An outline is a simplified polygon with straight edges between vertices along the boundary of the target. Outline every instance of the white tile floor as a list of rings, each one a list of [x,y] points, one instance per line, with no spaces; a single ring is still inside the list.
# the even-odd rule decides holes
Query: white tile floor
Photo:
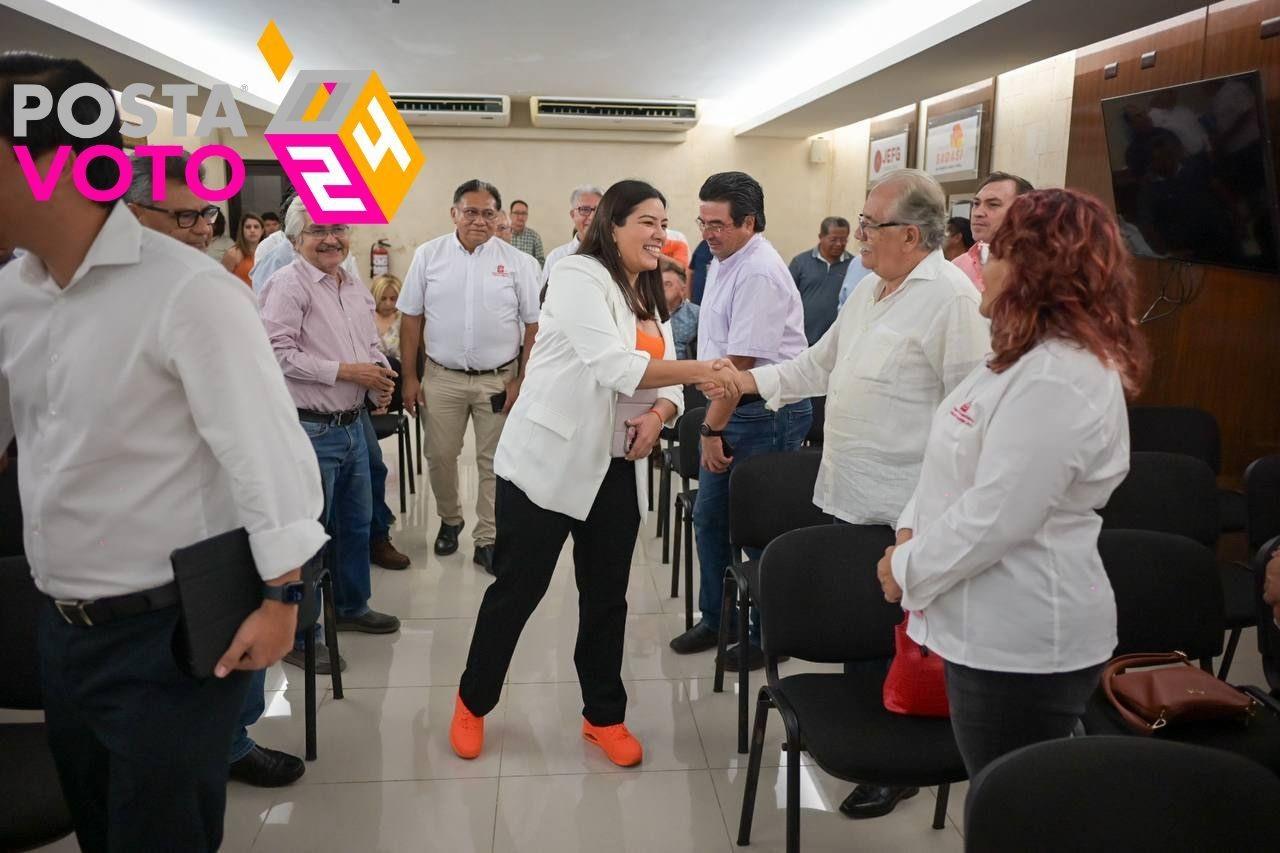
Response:
[[[414,560],[405,573],[373,568],[373,606],[402,617],[403,630],[390,638],[342,633],[339,644],[349,663],[341,702],[325,690],[319,710],[319,756],[297,785],[264,791],[232,783],[229,789],[224,851],[518,851],[556,853],[575,851],[734,851],[745,775],[745,758],[735,753],[737,701],[732,691],[712,693],[712,653],[683,657],[671,653],[666,642],[683,629],[684,600],[668,598],[671,567],[662,565],[652,514],[645,521],[633,563],[624,675],[629,695],[628,725],[645,745],[646,759],[638,770],[621,771],[579,738],[581,704],[572,657],[576,625],[576,592],[567,548],[547,596],[522,636],[499,707],[487,718],[485,753],[476,761],[457,760],[448,746],[447,729],[478,606],[491,578],[471,562],[472,507],[459,552],[441,560],[430,551],[438,523],[425,475],[419,478],[417,495],[393,532],[394,542]],[[965,784],[953,787],[946,829],[930,829],[935,795],[926,791],[881,820],[854,823],[836,810],[851,786],[811,766],[805,756],[802,777],[802,844],[805,851],[866,850],[888,851],[961,850]],[[268,710],[251,734],[264,745],[303,754],[301,672],[277,665],[268,675]],[[780,725],[773,719],[755,814],[752,850],[777,851],[784,847],[784,784]],[[1242,683],[1263,683],[1256,645],[1248,634],[1241,642],[1231,679]],[[470,504],[477,483],[470,441],[462,456],[462,486]],[[387,441],[383,450],[392,472],[386,494],[396,504],[395,442]],[[67,839],[45,851],[75,851],[75,841]],[[822,668],[792,661],[788,671]]]

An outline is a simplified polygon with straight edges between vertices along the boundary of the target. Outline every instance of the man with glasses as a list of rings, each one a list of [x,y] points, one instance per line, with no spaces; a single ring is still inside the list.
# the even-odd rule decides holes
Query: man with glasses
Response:
[[[552,268],[562,258],[575,253],[585,236],[587,230],[593,220],[595,212],[604,193],[602,189],[595,185],[583,185],[574,189],[571,194],[569,214],[574,228],[574,235],[570,241],[554,249],[548,257],[542,271],[541,284],[545,286],[548,282]]]
[[[143,226],[164,234],[203,252],[212,233],[211,225],[220,213],[219,209],[198,198],[186,184],[185,173],[188,157],[184,155],[165,159],[163,201],[153,201],[153,173],[151,160],[144,158],[134,158],[131,183],[124,200]],[[278,787],[290,784],[305,774],[305,765],[300,757],[258,745],[248,734],[247,729],[258,721],[265,709],[265,670],[253,671],[229,757],[230,778],[256,787]]]
[[[728,359],[739,369],[789,361],[806,348],[802,300],[785,262],[761,232],[765,229],[763,187],[745,172],[726,172],[710,176],[700,189],[698,226],[713,255],[699,312],[697,340],[697,359]],[[731,561],[728,506],[729,479],[733,464],[762,453],[797,449],[811,428],[812,404],[806,399],[770,412],[759,397],[714,401],[708,405],[702,430],[699,492],[692,519],[701,569],[700,621],[669,644],[680,655],[715,648],[721,619],[733,616],[721,613],[724,574]],[[747,655],[751,667],[763,666],[758,624],[751,627],[749,650],[734,646],[726,651],[725,668],[737,670],[739,655]]]
[[[456,230],[421,245],[416,251],[396,307],[402,312],[401,349],[404,378],[403,400],[407,411],[413,415],[421,398],[426,407],[428,474],[441,523],[433,551],[442,557],[456,552],[464,522],[458,486],[458,463],[469,419],[474,426],[479,485],[477,494],[473,562],[492,574],[495,533],[495,476],[492,463],[504,422],[518,395],[525,365],[537,331],[539,312],[537,266],[531,257],[493,235],[501,212],[501,197],[497,187],[475,178],[456,188],[450,213]],[[425,375],[419,380],[418,363],[425,342]]]
[[[872,273],[855,289],[831,329],[817,343],[786,364],[756,368],[741,383],[742,391],[760,393],[771,408],[821,394],[827,397],[823,452],[813,501],[840,523],[896,525],[917,483],[934,411],[945,397],[981,362],[990,349],[989,326],[979,313],[980,296],[961,271],[942,254],[946,217],[945,194],[935,179],[920,170],[895,171],[871,191],[854,233],[863,263]],[[839,808],[850,818],[870,818],[889,814],[900,800],[916,794],[919,789],[859,784]],[[889,660],[848,666],[857,676],[883,677]],[[910,530],[899,530],[899,545],[910,537]]]
[[[336,542],[331,563],[337,630],[386,635],[400,630],[398,618],[370,609],[370,528],[373,512],[369,454],[366,435],[367,407],[382,408],[391,401],[395,375],[379,348],[379,338],[373,318],[375,307],[368,287],[347,275],[342,265],[349,253],[350,226],[315,224],[299,201],[287,210],[284,232],[293,243],[299,257],[271,277],[265,291],[260,314],[303,427],[313,446],[325,491],[324,524]],[[303,636],[300,632],[286,661],[302,667]],[[317,660],[329,657],[326,649],[317,644]]]
[[[518,199],[510,204],[511,236],[510,242],[517,248],[535,258],[540,268],[546,261],[542,239],[539,233],[527,225],[529,214],[529,205],[523,200]]]

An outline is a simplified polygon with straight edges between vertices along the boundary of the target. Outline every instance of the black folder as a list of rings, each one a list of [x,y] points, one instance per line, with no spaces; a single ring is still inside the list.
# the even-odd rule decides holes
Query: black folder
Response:
[[[182,616],[176,653],[194,677],[202,678],[212,677],[215,666],[229,647],[242,623],[263,602],[263,582],[254,562],[247,531],[242,527],[171,552],[170,558],[178,588]]]

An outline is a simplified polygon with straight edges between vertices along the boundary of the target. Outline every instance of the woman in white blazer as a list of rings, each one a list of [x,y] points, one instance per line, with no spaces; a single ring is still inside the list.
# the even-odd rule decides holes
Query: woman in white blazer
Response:
[[[450,743],[460,758],[476,758],[483,746],[483,718],[497,703],[512,655],[524,625],[545,593],[566,538],[572,534],[580,613],[575,659],[584,698],[583,736],[623,767],[640,763],[643,748],[623,723],[627,699],[621,676],[629,570],[646,494],[645,462],[664,424],[671,424],[682,408],[682,384],[713,382],[733,371],[714,371],[707,362],[676,361],[658,264],[667,224],[664,196],[649,184],[627,179],[607,190],[578,253],[559,262],[552,275],[521,392],[509,415],[495,455],[496,501],[495,579],[481,605],[451,724]]]
[[[956,387],[935,413],[918,485],[899,521],[900,545],[889,549],[878,570],[886,597],[910,612],[909,635],[944,659],[953,730],[970,778],[1005,752],[1072,732],[1117,642],[1114,596],[1097,549],[1101,509],[1129,470],[1129,441],[1125,393],[1137,394],[1149,362],[1137,320],[1137,298],[1130,258],[1112,214],[1092,197],[1066,189],[1028,193],[1016,199],[990,247],[980,311],[990,318],[993,355]]]

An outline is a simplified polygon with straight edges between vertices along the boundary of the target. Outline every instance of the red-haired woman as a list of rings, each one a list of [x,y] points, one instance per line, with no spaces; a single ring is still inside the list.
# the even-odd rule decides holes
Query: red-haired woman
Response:
[[[1115,600],[1096,547],[1101,521],[1096,512],[1128,473],[1130,452],[1125,395],[1136,393],[1145,375],[1148,354],[1138,328],[1132,263],[1112,214],[1091,196],[1067,190],[1046,190],[1019,196],[991,244],[980,311],[991,320],[993,354],[955,389],[935,413],[919,483],[898,524],[912,538],[887,552],[878,569],[886,597],[910,611],[909,636],[944,659],[953,729],[971,779],[996,757],[1025,745],[1071,734],[1117,641]]]

